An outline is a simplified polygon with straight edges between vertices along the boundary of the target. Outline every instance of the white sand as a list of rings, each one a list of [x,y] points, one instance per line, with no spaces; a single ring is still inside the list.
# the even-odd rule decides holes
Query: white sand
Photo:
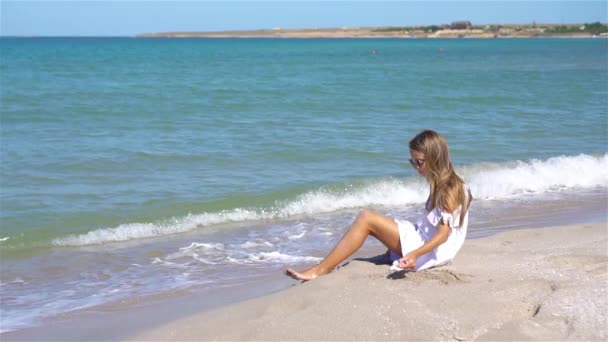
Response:
[[[562,227],[512,231],[486,238],[467,241],[454,263],[448,266],[415,273],[398,273],[394,278],[388,277],[388,266],[366,261],[353,261],[329,275],[307,283],[299,284],[285,291],[212,311],[204,312],[156,327],[132,338],[139,340],[416,340],[608,340],[608,229],[606,223]]]

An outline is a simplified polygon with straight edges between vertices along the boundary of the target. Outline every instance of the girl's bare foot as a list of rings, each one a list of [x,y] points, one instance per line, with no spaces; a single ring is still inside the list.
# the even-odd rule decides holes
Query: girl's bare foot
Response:
[[[313,267],[304,271],[300,272],[298,272],[294,270],[289,268],[285,270],[285,274],[293,278],[293,279],[307,281],[312,280],[318,277],[319,276],[329,273],[330,272],[324,272],[320,271]]]

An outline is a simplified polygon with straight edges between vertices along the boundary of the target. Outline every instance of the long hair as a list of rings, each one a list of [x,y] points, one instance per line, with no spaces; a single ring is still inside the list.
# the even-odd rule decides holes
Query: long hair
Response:
[[[460,220],[461,224],[472,198],[469,191],[468,202],[465,193],[465,186],[463,180],[455,173],[451,161],[447,141],[443,136],[431,130],[424,130],[413,138],[409,143],[410,149],[424,154],[425,166],[428,171],[427,175],[430,187],[430,191],[427,210],[438,207],[447,212],[453,212],[461,205],[461,215]]]

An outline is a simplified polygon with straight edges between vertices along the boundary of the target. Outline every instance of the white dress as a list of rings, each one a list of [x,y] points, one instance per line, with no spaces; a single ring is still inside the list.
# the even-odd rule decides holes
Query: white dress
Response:
[[[455,211],[451,213],[443,211],[438,207],[426,212],[416,221],[415,225],[406,220],[395,220],[398,226],[400,237],[402,256],[420,247],[434,236],[437,231],[436,227],[442,219],[447,223],[450,228],[448,239],[442,244],[430,252],[417,258],[416,263],[416,271],[442,265],[451,261],[456,255],[462,246],[466,237],[469,213],[468,209],[461,224],[460,219],[462,206],[459,206]],[[391,259],[396,266],[400,257],[398,254],[391,252]],[[465,188],[465,199],[465,203],[468,203],[468,188]]]

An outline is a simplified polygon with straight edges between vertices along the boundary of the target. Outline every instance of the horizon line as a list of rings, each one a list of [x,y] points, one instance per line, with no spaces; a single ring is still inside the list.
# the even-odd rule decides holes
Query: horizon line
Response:
[[[283,31],[298,30],[321,30],[344,29],[392,28],[399,27],[410,28],[436,26],[446,25],[444,24],[430,24],[428,25],[395,25],[373,26],[345,26],[323,27],[311,27],[289,28],[276,27],[272,28],[240,29],[209,30],[201,31],[165,31],[125,34],[110,35],[86,34],[82,35],[78,34],[60,35],[33,34],[21,35],[7,35],[0,33],[0,38],[132,38],[136,38],[141,35],[152,34],[181,33],[218,33],[264,31],[273,31],[278,29]],[[562,26],[575,25],[581,25],[597,23],[608,25],[608,21],[604,22],[598,21],[591,21],[593,22],[559,23],[544,22],[540,23],[535,22],[531,23],[494,23],[472,24],[472,26],[512,25],[525,26],[556,25]]]

